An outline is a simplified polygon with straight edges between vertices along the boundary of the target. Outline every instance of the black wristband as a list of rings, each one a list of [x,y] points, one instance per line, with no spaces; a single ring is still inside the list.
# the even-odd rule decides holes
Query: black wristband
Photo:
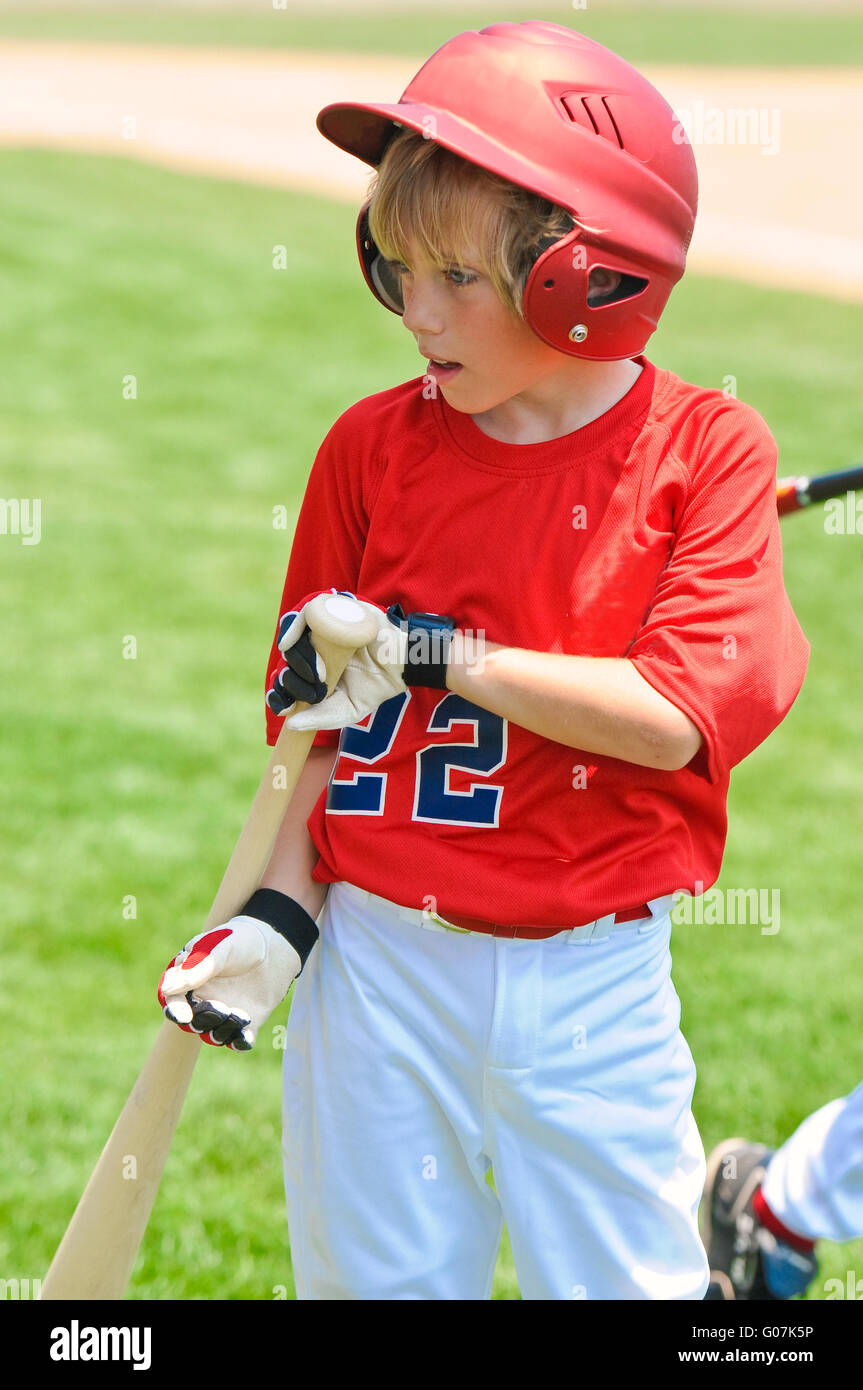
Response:
[[[406,660],[402,675],[407,686],[421,687],[447,690],[446,675],[451,643],[456,624],[454,618],[434,613],[414,612],[406,616],[400,604],[394,604],[387,612],[388,618],[407,631]]]
[[[290,897],[276,890],[260,888],[256,891],[237,915],[248,915],[266,923],[282,936],[296,951],[301,961],[301,971],[319,935],[319,930],[314,920],[304,908]]]

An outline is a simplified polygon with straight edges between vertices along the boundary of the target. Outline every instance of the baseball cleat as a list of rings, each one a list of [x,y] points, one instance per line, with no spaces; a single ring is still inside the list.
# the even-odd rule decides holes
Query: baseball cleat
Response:
[[[801,1251],[779,1238],[762,1223],[753,1209],[753,1200],[765,1177],[767,1165],[774,1151],[764,1145],[733,1137],[722,1142],[710,1153],[700,1215],[701,1232],[708,1256],[711,1283],[707,1297],[713,1300],[786,1300],[804,1293],[819,1268],[814,1254]]]

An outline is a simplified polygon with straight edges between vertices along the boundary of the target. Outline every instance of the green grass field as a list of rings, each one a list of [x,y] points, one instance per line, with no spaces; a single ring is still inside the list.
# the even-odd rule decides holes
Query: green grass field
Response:
[[[419,374],[414,344],[396,319],[374,305],[354,264],[351,208],[258,188],[180,176],[135,162],[7,150],[0,158],[6,212],[0,224],[0,292],[4,308],[0,448],[2,496],[42,499],[42,542],[0,534],[4,602],[0,826],[5,1004],[19,1018],[4,1052],[0,1276],[42,1276],[93,1164],[160,1024],[154,986],[168,957],[200,927],[265,763],[262,702],[263,673],[291,537],[272,525],[274,506],[295,516],[315,449],[337,413],[362,395]],[[784,523],[787,586],[814,651],[806,687],[784,725],[736,773],[723,885],[781,889],[782,929],[685,927],[675,930],[675,976],[688,1038],[700,1070],[695,1109],[707,1146],[734,1132],[778,1142],[810,1111],[860,1080],[860,845],[859,604],[863,595],[863,536],[826,536],[819,508]],[[263,1042],[247,1057],[204,1050],[132,1284],[134,1299],[269,1299],[292,1287],[279,1159],[279,1051]],[[650,356],[688,378],[719,386],[732,373],[740,394],[764,413],[780,443],[783,472],[837,468],[859,460],[858,308],[690,276],[676,292]],[[863,1243],[822,1248],[821,1280],[863,1270]],[[512,1260],[503,1246],[494,1297],[518,1298]],[[289,246],[289,269],[272,269],[273,246]],[[130,376],[138,396],[123,399]]]
[[[633,63],[691,63],[758,65],[859,65],[863,44],[863,14],[850,9],[833,11],[821,5],[787,11],[750,9],[742,2],[706,7],[631,5],[592,0],[580,9],[564,0],[552,0],[541,10],[509,4],[469,3],[455,7],[393,5],[364,12],[356,6],[343,10],[290,0],[282,10],[264,4],[258,9],[187,8],[164,3],[123,5],[35,6],[12,2],[0,7],[0,36],[276,48],[289,47],[356,52],[427,55],[456,32],[501,21],[540,17],[581,31],[616,50]]]

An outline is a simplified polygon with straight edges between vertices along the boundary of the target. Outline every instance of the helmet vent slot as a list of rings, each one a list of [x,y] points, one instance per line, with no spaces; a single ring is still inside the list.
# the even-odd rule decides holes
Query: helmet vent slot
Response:
[[[600,97],[595,93],[584,94],[577,92],[566,92],[559,95],[560,105],[569,120],[591,133],[598,135],[620,148],[624,148],[620,132],[611,110],[607,96]]]
[[[612,127],[619,147],[623,150],[624,146],[622,137],[612,112],[607,97],[602,97],[602,103]]]

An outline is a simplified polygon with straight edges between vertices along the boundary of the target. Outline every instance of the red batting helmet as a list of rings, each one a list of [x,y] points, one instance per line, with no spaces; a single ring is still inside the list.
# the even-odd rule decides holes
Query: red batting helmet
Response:
[[[524,319],[538,336],[565,354],[596,360],[619,360],[642,352],[685,265],[697,207],[697,175],[692,149],[675,114],[654,87],[626,61],[591,39],[554,23],[530,21],[498,24],[457,35],[436,51],[412,80],[397,104],[331,104],[319,113],[317,124],[324,137],[376,168],[398,126],[415,130],[460,156],[569,210],[581,225],[543,251],[530,270],[523,296]],[[369,234],[366,204],[358,221],[358,245],[363,274],[378,299],[396,313],[403,312],[398,287]],[[594,266],[620,272],[624,277],[614,298],[600,305],[588,306],[588,279]]]

